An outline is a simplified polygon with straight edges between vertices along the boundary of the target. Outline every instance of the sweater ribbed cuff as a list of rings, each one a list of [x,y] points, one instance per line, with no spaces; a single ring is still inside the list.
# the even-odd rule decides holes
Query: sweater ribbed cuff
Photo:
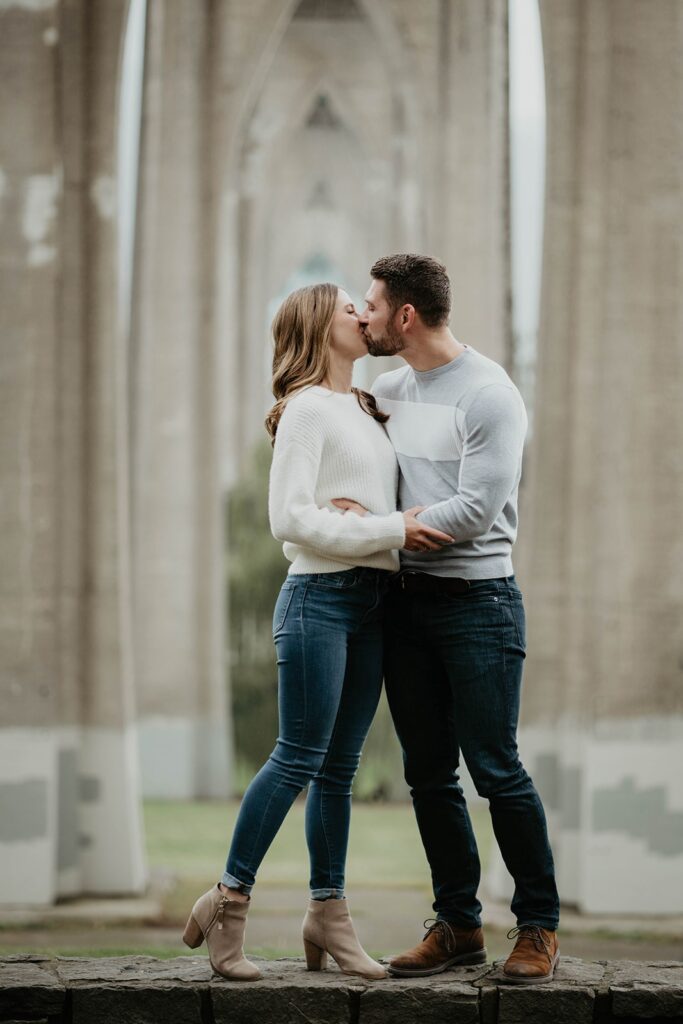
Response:
[[[386,520],[386,534],[381,534],[392,541],[392,547],[399,549],[404,547],[405,541],[405,519],[402,512],[398,511],[383,517],[375,517],[377,520],[381,518]]]

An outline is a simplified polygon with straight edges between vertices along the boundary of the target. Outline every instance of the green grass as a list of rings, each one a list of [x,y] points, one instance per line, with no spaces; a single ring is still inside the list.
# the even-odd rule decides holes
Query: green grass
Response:
[[[222,871],[240,802],[195,802],[147,801],[144,806],[148,861],[151,868],[164,869],[180,877],[215,876]],[[349,883],[385,887],[413,887],[429,883],[428,871],[411,805],[405,804],[356,803],[353,807],[347,871]],[[308,858],[304,835],[304,801],[297,801],[290,811],[264,861],[259,874],[259,886],[298,884],[307,879]],[[487,864],[491,847],[492,835],[487,808],[475,806],[471,811],[483,865]]]
[[[165,921],[180,922],[196,895],[218,878],[223,870],[231,835],[240,802],[191,802],[147,801],[144,807],[148,857],[150,869],[170,873],[175,881],[165,895],[163,908]],[[350,887],[430,889],[429,873],[411,806],[407,804],[356,803],[353,807],[346,882]],[[259,888],[270,887],[305,886],[308,876],[308,857],[304,835],[304,802],[296,801],[265,858],[259,873]],[[488,809],[476,806],[471,810],[483,864],[488,864],[492,838]]]

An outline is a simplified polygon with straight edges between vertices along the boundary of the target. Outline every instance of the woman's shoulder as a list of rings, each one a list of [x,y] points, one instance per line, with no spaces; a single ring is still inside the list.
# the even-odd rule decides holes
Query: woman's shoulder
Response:
[[[308,386],[296,392],[287,400],[286,409],[293,408],[319,408],[323,406],[332,393],[329,390],[319,386]]]
[[[322,389],[310,387],[296,393],[287,400],[282,417],[290,422],[300,421],[305,422],[319,419],[324,415],[326,398],[329,393]]]
[[[322,390],[307,388],[297,393],[288,399],[281,416],[278,428],[278,436],[282,438],[287,437],[301,437],[305,440],[310,438],[312,434],[324,434],[326,430],[326,423],[329,417],[325,414],[325,397],[326,393]]]

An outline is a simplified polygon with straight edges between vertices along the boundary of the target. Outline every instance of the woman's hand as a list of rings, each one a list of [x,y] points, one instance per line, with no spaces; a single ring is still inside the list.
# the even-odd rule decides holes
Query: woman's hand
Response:
[[[419,522],[415,517],[428,506],[417,506],[403,512],[406,531],[404,546],[403,550],[416,551],[432,551],[455,542],[454,538],[440,531]],[[368,511],[364,506],[350,499],[343,498],[339,499],[332,499],[331,503],[345,513],[349,511],[361,516],[367,515]]]
[[[340,499],[332,499],[331,503],[344,512],[350,511],[360,516],[364,516],[368,514],[368,509],[351,499],[342,498]]]
[[[455,542],[454,538],[440,531],[419,522],[415,517],[427,506],[417,506],[403,512],[406,532],[403,550],[414,551],[431,551],[438,550],[444,546]]]

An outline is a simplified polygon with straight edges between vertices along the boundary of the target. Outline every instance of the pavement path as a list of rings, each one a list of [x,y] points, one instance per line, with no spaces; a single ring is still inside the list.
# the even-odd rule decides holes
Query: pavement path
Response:
[[[4,909],[0,913],[0,955],[17,951],[83,954],[108,951],[125,952],[151,951],[156,955],[181,955],[186,951],[180,940],[181,926],[160,924],[160,903],[152,897],[139,900],[78,899],[40,910]],[[588,959],[683,960],[683,918],[589,917],[564,911],[560,944],[565,954]],[[368,951],[386,956],[408,948],[423,936],[422,920],[433,915],[428,896],[422,891],[387,887],[362,889],[356,887],[349,895],[351,910],[361,939]],[[247,948],[270,955],[301,955],[299,930],[307,898],[306,889],[295,886],[262,887],[255,896],[249,919]],[[507,955],[510,945],[505,934],[514,924],[507,907],[486,900],[484,914],[487,946],[491,959]]]

